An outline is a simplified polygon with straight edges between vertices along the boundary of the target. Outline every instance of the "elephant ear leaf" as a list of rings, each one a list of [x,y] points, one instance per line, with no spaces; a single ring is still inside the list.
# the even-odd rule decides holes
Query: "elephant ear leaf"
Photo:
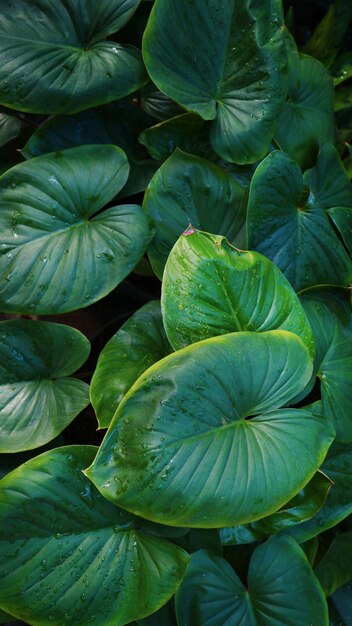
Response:
[[[47,322],[36,322],[28,320],[9,320],[0,323],[0,452],[5,453],[31,449],[43,445],[57,436],[89,402],[89,387],[85,382],[68,377],[82,365],[89,355],[90,346],[88,340],[77,330],[64,325]]]
[[[265,155],[275,130],[277,115],[284,101],[285,82],[281,68],[284,57],[282,18],[280,4],[274,0],[266,0],[261,4],[249,1],[221,0],[214,2],[179,0],[159,0],[154,6],[143,38],[143,56],[148,70],[153,80],[161,90],[184,107],[199,114],[206,120],[212,120],[210,135],[213,148],[225,160],[237,163],[252,163]],[[268,14],[272,17],[268,25]]]
[[[149,220],[140,207],[135,205],[114,206],[92,217],[106,204],[111,201],[127,180],[129,168],[126,156],[122,150],[113,145],[93,145],[78,147],[37,157],[11,168],[0,179],[0,309],[7,313],[57,314],[87,306],[109,293],[135,266],[145,251],[152,236]]]
[[[191,345],[170,355],[151,367],[136,381],[120,404],[95,460],[86,473],[105,497],[134,513],[151,520],[174,526],[215,528],[254,521],[275,511],[297,493],[311,478],[322,462],[333,438],[333,429],[325,419],[300,409],[280,409],[306,385],[312,375],[312,360],[303,342],[295,335],[286,331],[271,331],[264,333],[241,332],[219,336]]]
[[[245,586],[227,561],[223,558],[211,555],[202,549],[192,555],[184,580],[176,596],[176,610],[178,623],[196,626],[217,626],[221,624],[242,624],[254,626],[276,626],[281,623],[287,626],[310,626],[315,623],[324,626],[329,624],[327,603],[318,581],[302,550],[295,541],[287,537],[274,537],[255,549],[250,561],[246,584]]]
[[[171,252],[165,268],[162,292],[162,308],[165,330],[174,349],[217,335],[238,331],[250,331],[259,332],[277,329],[287,330],[296,334],[306,343],[312,356],[315,350],[313,337],[307,318],[295,292],[283,275],[271,261],[256,252],[237,250],[223,237],[201,232],[190,227],[179,239]]]
[[[125,24],[137,8],[140,0],[94,0],[88,3],[74,0],[49,0],[44,3],[40,0],[16,0],[16,3],[2,2],[0,13],[0,102],[8,107],[32,113],[73,113],[118,99],[131,93],[148,81],[140,53],[136,48],[116,43],[107,38]]]

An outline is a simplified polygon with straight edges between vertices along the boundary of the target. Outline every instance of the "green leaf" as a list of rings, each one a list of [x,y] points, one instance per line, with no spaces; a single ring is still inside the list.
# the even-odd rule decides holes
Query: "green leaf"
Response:
[[[301,299],[313,331],[317,348],[317,354],[315,364],[316,373],[321,383],[322,411],[330,420],[336,431],[336,440],[348,443],[352,441],[352,314],[348,291],[329,289],[325,290],[309,290],[303,293]]]
[[[315,569],[315,572],[326,596],[330,596],[340,587],[352,579],[352,531],[343,533],[337,535],[320,561]]]
[[[126,101],[109,104],[96,110],[85,111],[71,116],[55,116],[43,123],[31,137],[21,152],[25,158],[29,158],[47,153],[85,144],[113,144],[122,148],[128,157],[130,168],[129,180],[118,196],[126,196],[130,192],[137,193],[144,190],[158,165],[148,157],[146,151],[138,142],[138,135],[143,129],[152,124],[153,120],[138,107]]]
[[[212,528],[250,522],[272,513],[300,491],[312,477],[324,458],[333,437],[332,429],[324,419],[302,410],[278,408],[289,401],[309,380],[312,370],[311,360],[307,349],[297,336],[285,331],[273,331],[265,333],[235,333],[212,338],[187,347],[167,357],[147,370],[134,384],[119,407],[93,464],[86,472],[104,496],[132,512],[152,520],[176,526]]]
[[[247,223],[248,245],[271,259],[282,271],[296,291],[319,284],[348,285],[352,279],[352,263],[342,243],[339,239],[325,210],[334,206],[345,206],[338,201],[347,201],[350,196],[350,191],[346,191],[347,179],[335,149],[327,145],[321,150],[316,167],[302,175],[300,168],[289,156],[277,151],[270,154],[258,167],[253,177],[250,189]],[[338,180],[329,188],[328,183],[332,180],[334,175]],[[329,167],[330,171],[327,179],[323,177]]]
[[[0,323],[0,453],[11,453],[38,447],[55,438],[89,403],[89,386],[84,382],[68,377],[80,367],[88,358],[90,347],[88,340],[78,331],[70,327],[48,322],[37,322],[26,320],[9,320]]]
[[[280,66],[284,56],[281,8],[279,2],[267,0],[259,6],[255,3],[246,1],[239,3],[234,0],[221,0],[205,3],[201,0],[177,0],[159,0],[154,5],[143,39],[143,56],[149,73],[159,89],[188,109],[199,114],[206,120],[214,120],[211,126],[211,142],[216,152],[226,160],[238,163],[251,163],[265,155],[274,133],[277,115],[283,103],[285,83]],[[267,21],[269,13],[272,19],[269,27]]]
[[[342,54],[337,60],[336,60],[331,69],[333,76],[333,81],[335,86],[340,84],[352,77],[352,51]]]
[[[334,57],[336,53],[333,43],[333,29],[335,17],[335,7],[331,5],[324,16],[315,29],[304,48],[304,53],[314,57],[324,63],[324,62],[328,65]]]
[[[117,194],[126,181],[128,174],[128,163],[123,151],[114,146],[94,146],[83,146],[41,156],[18,165],[5,173],[0,180],[0,310],[12,313],[31,313],[44,314],[61,313],[87,306],[109,293],[134,267],[143,254],[152,236],[148,219],[140,207],[133,205],[112,207],[89,219]]]
[[[5,111],[0,111],[0,148],[19,135],[21,128],[21,121],[17,118],[4,112]]]
[[[332,597],[333,607],[337,610],[340,621],[332,624],[331,626],[352,626],[352,584],[348,582],[348,584],[337,590]]]
[[[190,229],[177,242],[170,255],[165,268],[162,293],[162,308],[164,324],[168,338],[174,349],[217,335],[238,331],[263,331],[281,329],[295,333],[306,343],[312,356],[315,350],[314,342],[308,320],[296,294],[280,271],[265,257],[255,252],[238,250],[229,244],[224,237],[220,237]]]
[[[137,529],[138,520],[107,502],[84,476],[82,470],[92,459],[96,449],[88,446],[70,446],[47,452],[29,461],[3,478],[0,483],[1,580],[0,599],[1,607],[34,626],[61,626],[69,622],[77,626],[95,623],[107,626],[121,626],[154,612],[174,594],[182,579],[188,558],[185,552],[167,541]]]
[[[311,518],[321,509],[325,502],[332,485],[332,481],[321,472],[317,472],[310,482],[291,500],[280,509],[274,513],[256,522],[246,525],[220,529],[220,536],[223,545],[249,543],[262,539],[269,535],[275,534]]]
[[[335,526],[352,513],[352,486],[351,482],[352,462],[352,445],[334,443],[331,447],[321,469],[333,482],[333,486],[329,492],[326,502],[322,508],[312,519],[305,522],[285,531],[291,535],[300,543],[306,541],[330,528]]]
[[[154,84],[150,82],[141,90],[140,97],[141,109],[147,113],[147,114],[160,121],[168,119],[181,114],[183,110],[177,103],[172,100],[164,93],[158,90]]]
[[[329,209],[328,213],[339,232],[341,236],[350,255],[352,256],[352,208],[344,208],[334,207],[336,208]]]
[[[94,0],[88,4],[82,1],[70,0],[62,1],[48,0],[45,4],[40,0],[16,0],[16,4],[2,3],[0,14],[0,102],[8,107],[32,113],[73,113],[118,99],[131,93],[148,81],[139,50],[131,46],[121,45],[106,38],[121,28],[133,14],[140,0]]]
[[[148,250],[150,261],[157,276],[161,279],[168,254],[178,238],[190,223],[195,227],[227,236],[230,242],[241,246],[244,241],[244,228],[246,216],[247,195],[244,190],[235,180],[232,175],[224,171],[218,166],[198,157],[176,150],[155,174],[149,185],[144,198],[143,207],[152,217],[156,228],[156,234]]]
[[[109,341],[104,348],[99,357],[96,369],[91,382],[91,401],[97,416],[100,428],[108,427],[117,407],[131,386],[142,373],[152,365],[173,351],[165,335],[160,308],[160,302],[152,301],[142,307],[128,319]]]
[[[334,111],[339,111],[344,109],[348,109],[352,107],[351,85],[348,84],[343,86],[336,88],[334,94]]]
[[[333,83],[330,75],[321,63],[312,57],[300,54],[291,49],[288,56],[289,62],[288,91],[287,98],[279,117],[275,138],[281,149],[286,152],[303,167],[311,166],[314,162],[320,145],[326,142],[334,142],[333,95]]]
[[[16,623],[16,620],[14,620],[13,616],[5,612],[0,609],[0,624],[3,624],[11,622],[11,623],[15,621]]]
[[[206,626],[219,626],[225,624],[249,626],[275,626],[283,624],[287,626],[311,626],[315,624],[322,626],[329,626],[327,605],[320,586],[302,550],[290,537],[274,537],[255,549],[250,562],[246,587],[225,559],[209,555],[204,551],[200,551],[192,556],[183,582],[176,596],[176,612],[179,625]]]

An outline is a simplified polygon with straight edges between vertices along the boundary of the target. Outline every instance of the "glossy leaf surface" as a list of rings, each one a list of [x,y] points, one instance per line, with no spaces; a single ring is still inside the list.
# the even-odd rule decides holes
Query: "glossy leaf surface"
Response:
[[[68,377],[86,361],[90,350],[90,344],[83,335],[71,327],[47,322],[37,322],[26,320],[11,320],[0,322],[0,452],[5,453],[31,449],[42,445],[53,439],[89,404],[89,388],[86,383]]]
[[[138,521],[130,515],[107,502],[84,476],[82,470],[92,459],[96,449],[88,446],[70,446],[47,452],[31,460],[6,476],[0,483],[1,580],[0,601],[1,607],[33,625],[45,626],[49,623],[58,626],[71,622],[76,625],[98,624],[106,626],[123,626],[132,620],[153,613],[174,594],[183,576],[188,558],[184,551],[165,540],[136,529]]]
[[[247,199],[245,192],[232,176],[216,165],[195,156],[177,150],[159,169],[151,181],[144,197],[143,207],[152,217],[157,231],[148,251],[150,260],[157,275],[161,278],[167,258],[171,249],[181,234],[191,223],[193,227],[224,235],[233,243],[240,245],[244,242],[244,229]]]
[[[0,148],[16,137],[17,137],[20,131],[21,127],[21,121],[12,115],[0,110]]]
[[[282,41],[282,20],[279,3],[267,1],[259,7],[257,3],[222,0],[205,3],[201,0],[180,0],[176,3],[171,0],[159,0],[154,5],[143,40],[143,56],[149,73],[159,89],[188,109],[199,114],[206,120],[214,120],[211,127],[211,142],[216,151],[223,159],[239,163],[251,163],[264,156],[274,133],[277,115],[283,103],[285,81],[280,71],[284,52]],[[271,15],[270,28],[267,23],[267,14]]]
[[[129,168],[127,160],[122,150],[114,146],[94,146],[83,146],[41,156],[16,166],[5,173],[0,180],[0,310],[13,313],[17,312],[43,314],[60,313],[87,306],[110,292],[134,267],[143,254],[152,236],[148,219],[140,207],[133,205],[111,207],[92,218],[102,207],[114,197],[127,180]]]
[[[0,14],[0,102],[8,107],[33,113],[72,113],[118,99],[134,91],[147,82],[147,76],[138,50],[131,46],[123,46],[106,38],[125,24],[137,8],[140,0],[94,0],[88,4],[82,0],[50,0],[44,4],[41,0],[17,0],[2,3]]]
[[[339,588],[352,579],[352,531],[338,534],[329,547],[327,551],[316,567],[315,572],[321,584],[326,596],[330,596]]]
[[[327,146],[320,153],[316,168],[305,173],[303,178],[299,165],[282,152],[273,152],[259,165],[252,179],[248,207],[247,229],[248,235],[248,246],[257,250],[269,258],[279,267],[296,291],[319,284],[348,285],[352,278],[352,267],[351,260],[330,222],[326,209],[335,206],[347,206],[339,203],[348,200],[349,196],[344,190],[348,181],[333,147]],[[307,199],[305,192],[305,183],[310,193]],[[329,182],[333,183],[337,178],[329,190]]]
[[[238,331],[264,331],[278,329],[286,330],[297,334],[307,345],[311,354],[314,355],[314,342],[308,320],[296,294],[281,272],[266,258],[256,252],[238,250],[228,243],[225,238],[189,229],[177,242],[170,255],[165,268],[162,293],[162,308],[165,330],[174,349],[217,335]]]
[[[213,338],[187,347],[167,357],[152,367],[136,381],[119,407],[93,464],[86,472],[104,496],[142,517],[170,525],[211,528],[249,522],[274,512],[297,493],[310,480],[325,456],[333,437],[332,430],[324,419],[302,410],[278,409],[305,386],[311,375],[312,367],[307,348],[297,336],[285,331],[273,331],[266,333],[235,333]]]
[[[246,587],[242,582],[230,565],[225,559],[209,555],[203,550],[191,556],[191,560],[182,585],[176,596],[176,607],[179,626],[205,626],[235,625],[248,626],[276,626],[281,623],[287,626],[310,626],[315,623],[324,626],[328,626],[328,610],[322,590],[303,552],[294,540],[286,537],[276,537],[257,547],[250,561]]]
[[[91,400],[97,416],[100,428],[108,427],[118,405],[137,378],[152,365],[173,351],[167,339],[164,331],[159,302],[154,301],[146,304],[130,317],[109,341],[101,353],[91,383]]]

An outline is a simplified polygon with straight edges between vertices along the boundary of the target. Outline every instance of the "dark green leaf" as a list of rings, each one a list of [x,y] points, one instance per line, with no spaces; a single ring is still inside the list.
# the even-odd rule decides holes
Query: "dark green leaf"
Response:
[[[336,591],[332,598],[333,605],[336,609],[340,617],[340,621],[332,626],[352,626],[352,583],[348,583],[348,584],[341,588]]]
[[[188,559],[184,551],[167,541],[137,529],[138,520],[107,502],[84,476],[82,470],[92,459],[96,449],[88,446],[71,446],[47,452],[21,466],[0,481],[1,578],[0,603],[2,608],[35,626],[61,626],[69,622],[75,625],[100,624],[107,626],[121,626],[154,612],[174,594],[182,579]]]
[[[352,208],[340,208],[336,207],[328,210],[328,213],[339,232],[351,256],[352,256]]]
[[[181,114],[183,110],[178,104],[169,98],[166,94],[159,91],[153,83],[150,83],[141,90],[140,99],[142,111],[144,111],[154,118],[160,121],[168,119]]]
[[[285,82],[280,68],[284,55],[281,8],[279,2],[268,0],[262,3],[221,0],[206,3],[202,0],[177,0],[163,0],[154,4],[143,41],[143,56],[152,79],[162,91],[188,109],[198,113],[206,120],[214,120],[211,126],[211,142],[216,151],[223,159],[239,163],[251,163],[265,155],[274,133],[277,115],[283,103]],[[268,13],[271,19],[269,27]]]
[[[211,528],[250,522],[274,512],[303,488],[321,464],[332,441],[333,433],[326,420],[303,410],[278,408],[289,401],[311,378],[312,366],[308,350],[296,335],[282,330],[264,333],[235,333],[209,339],[187,347],[167,357],[153,366],[136,381],[119,407],[93,464],[86,472],[104,496],[142,517],[170,525]]]
[[[247,194],[231,175],[214,164],[195,156],[176,150],[156,173],[151,181],[144,197],[143,207],[152,217],[157,231],[148,251],[149,257],[156,274],[161,278],[167,258],[172,247],[191,222],[193,227],[227,236],[230,242],[240,246],[244,243],[244,230],[246,214]]]
[[[176,596],[176,611],[179,626],[221,626],[225,624],[247,626],[297,626],[328,625],[328,612],[326,602],[320,586],[303,552],[294,540],[286,537],[276,537],[270,539],[254,551],[249,566],[247,586],[245,586],[225,559],[209,555],[203,550],[192,555],[184,580]]]
[[[325,209],[335,206],[346,206],[345,202],[350,202],[351,194],[349,183],[335,149],[331,146],[325,146],[321,151],[315,168],[306,172],[304,179],[298,165],[288,156],[278,151],[270,154],[258,167],[253,177],[250,190],[247,224],[248,236],[248,245],[268,257],[281,269],[296,291],[319,284],[348,285],[352,279],[352,263],[343,245],[336,234]],[[306,191],[310,191],[307,199]],[[330,170],[327,177],[323,176]]]
[[[343,533],[337,535],[320,561],[315,569],[315,572],[326,596],[330,596],[340,587],[352,579],[352,531]]]
[[[40,0],[16,0],[16,2],[2,2],[0,13],[0,102],[9,107],[33,113],[72,113],[118,99],[131,93],[148,81],[139,50],[131,46],[124,46],[106,39],[126,23],[138,6],[140,0],[94,0],[88,3],[83,0],[48,0],[44,3]]]
[[[280,271],[265,257],[255,252],[238,250],[228,243],[225,238],[189,229],[178,241],[171,252],[166,265],[163,282],[162,299],[162,309],[165,328],[170,342],[174,349],[217,335],[238,331],[264,331],[278,329],[287,330],[296,334],[304,341],[313,356],[315,351],[314,342],[308,320],[296,294]]]
[[[117,147],[108,145],[100,146],[83,146],[41,156],[18,165],[5,173],[0,180],[0,310],[7,312],[35,313],[40,314],[60,313],[87,306],[110,292],[134,267],[143,254],[152,236],[149,221],[140,207],[133,205],[112,207],[90,219],[98,211],[117,194],[126,181],[129,169],[125,154]]]
[[[142,373],[152,365],[173,351],[167,339],[164,331],[159,302],[154,301],[146,304],[133,315],[117,332],[110,340],[101,353],[91,383],[91,400],[98,419],[100,429],[108,427],[118,405],[131,386]]]
[[[0,148],[6,144],[10,141],[18,136],[21,129],[21,121],[17,118],[12,115],[8,114],[3,111],[0,111]]]

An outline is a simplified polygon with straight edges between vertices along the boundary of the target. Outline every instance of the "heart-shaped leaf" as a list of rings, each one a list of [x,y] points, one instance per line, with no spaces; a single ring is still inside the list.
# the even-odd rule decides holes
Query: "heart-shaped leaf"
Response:
[[[61,626],[69,622],[78,626],[97,623],[106,626],[121,626],[154,612],[174,594],[182,579],[188,558],[184,551],[164,539],[138,529],[137,519],[107,502],[84,476],[82,470],[93,458],[96,448],[85,446],[70,446],[47,452],[29,461],[6,476],[0,483],[0,550],[1,554],[0,567],[1,578],[0,601],[1,607],[17,617],[36,626],[47,624]]]
[[[287,626],[311,626],[315,624],[322,626],[328,626],[328,608],[320,585],[304,553],[295,541],[287,537],[274,537],[255,549],[250,561],[246,587],[225,559],[211,555],[202,550],[192,555],[184,580],[176,596],[176,609],[179,626],[191,624],[195,626],[218,626],[222,624],[250,626],[275,626],[283,624]]]
[[[253,177],[250,189],[247,223],[248,244],[272,260],[282,271],[296,291],[319,284],[348,285],[352,279],[352,263],[342,243],[339,239],[325,210],[338,204],[339,200],[346,200],[345,187],[337,191],[336,195],[327,191],[325,182],[321,180],[327,164],[336,164],[328,179],[335,173],[341,178],[340,164],[336,151],[329,147],[320,152],[317,167],[307,172],[303,178],[300,168],[290,157],[280,152],[272,152],[258,167]],[[310,193],[308,199],[304,183],[310,187]]]
[[[326,596],[330,596],[339,588],[352,579],[352,531],[338,534],[332,542],[327,551],[317,565],[315,572]]]
[[[220,529],[220,537],[223,545],[232,544],[251,543],[262,539],[269,535],[278,533],[286,529],[301,523],[313,517],[323,506],[333,483],[330,479],[321,472],[317,472],[311,481],[291,500],[276,512],[262,519],[247,525],[241,525]]]
[[[123,149],[129,159],[130,171],[128,181],[119,194],[119,198],[144,190],[159,164],[148,157],[146,150],[139,144],[137,139],[140,132],[145,128],[153,124],[153,120],[138,107],[126,101],[112,103],[98,109],[86,111],[69,116],[55,116],[43,123],[31,137],[21,152],[27,159],[32,157],[84,144],[114,144]]]
[[[125,154],[115,146],[97,146],[93,145],[73,148],[61,152],[44,155],[20,164],[5,173],[0,180],[0,310],[13,313],[19,312],[45,314],[60,313],[87,306],[110,292],[134,267],[143,254],[152,236],[149,221],[140,207],[133,205],[112,207],[90,219],[98,211],[115,196],[127,180],[129,167]]]
[[[278,125],[275,135],[275,139],[281,148],[300,164],[305,167],[313,164],[320,145],[326,142],[334,142],[333,95],[333,86],[332,79],[329,73],[319,61],[309,56],[290,50],[288,57],[288,64],[289,70],[287,99],[281,111]]]
[[[264,331],[278,329],[287,330],[296,334],[306,343],[311,354],[314,355],[314,341],[308,320],[296,294],[281,272],[265,257],[255,252],[238,250],[229,244],[225,238],[195,231],[192,227],[181,237],[173,248],[166,265],[163,282],[162,297],[162,308],[164,324],[168,338],[174,349],[217,335],[238,331]]]
[[[42,0],[16,0],[16,4],[2,3],[0,14],[0,102],[12,108],[33,113],[72,113],[118,99],[134,91],[148,81],[139,50],[131,46],[123,46],[106,39],[125,24],[135,11],[140,0],[94,0],[90,3],[73,0],[49,0],[43,4]]]
[[[331,447],[321,469],[333,482],[333,486],[329,492],[326,502],[319,512],[311,519],[284,531],[292,535],[299,543],[304,542],[321,533],[328,529],[333,527],[347,517],[352,514],[352,486],[351,482],[352,462],[352,445],[334,443]]]
[[[173,351],[164,332],[159,301],[154,301],[146,304],[128,319],[106,345],[100,355],[91,383],[91,401],[97,416],[100,428],[108,427],[118,405],[131,386],[142,373],[152,365]]]
[[[245,223],[246,213],[247,195],[241,186],[234,180],[233,176],[216,165],[198,157],[177,151],[159,168],[149,185],[144,198],[143,207],[153,218],[156,230],[155,236],[148,250],[149,257],[155,272],[161,279],[167,258],[173,245],[190,223],[197,228],[225,235],[233,243],[240,245],[244,242],[243,228]]]
[[[14,452],[31,449],[43,445],[58,435],[89,402],[89,387],[86,383],[68,377],[82,365],[89,355],[90,347],[88,340],[78,331],[70,327],[47,322],[37,322],[26,320],[8,320],[0,323],[0,452]]]
[[[259,5],[250,1],[222,0],[209,3],[199,0],[191,3],[187,0],[164,0],[155,3],[143,38],[143,56],[149,73],[156,84],[162,91],[188,109],[198,113],[206,120],[214,120],[211,126],[211,142],[216,152],[224,159],[238,163],[252,163],[265,155],[274,133],[278,113],[283,103],[285,87],[281,66],[284,55],[281,7],[279,2],[267,0]]]
[[[327,421],[306,411],[294,409],[277,410],[303,388],[311,376],[312,364],[307,348],[296,335],[281,330],[265,333],[235,333],[213,338],[187,347],[167,357],[147,370],[134,384],[119,407],[93,464],[86,472],[104,496],[138,515],[170,525],[211,528],[250,522],[274,512],[297,493],[312,477],[324,458],[334,435]]]

